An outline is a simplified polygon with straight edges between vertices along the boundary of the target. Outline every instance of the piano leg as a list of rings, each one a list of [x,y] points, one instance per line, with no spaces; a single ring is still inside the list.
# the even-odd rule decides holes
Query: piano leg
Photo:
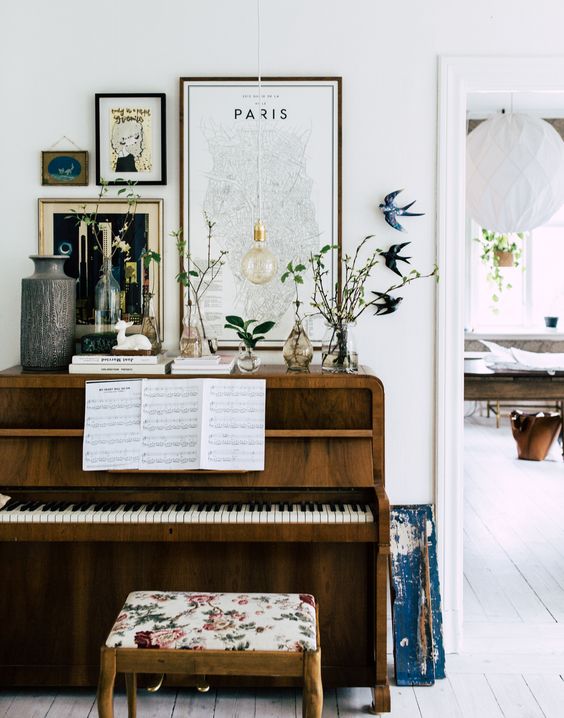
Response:
[[[116,654],[115,650],[104,646],[101,650],[100,663],[100,675],[97,696],[97,702],[99,718],[114,718],[113,705],[113,696],[116,673]]]

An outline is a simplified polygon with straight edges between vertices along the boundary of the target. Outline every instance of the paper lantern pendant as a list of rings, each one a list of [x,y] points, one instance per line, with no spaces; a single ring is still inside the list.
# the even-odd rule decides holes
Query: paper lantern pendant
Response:
[[[501,233],[524,232],[535,228],[549,220],[564,203],[564,143],[561,137],[547,121],[524,114],[508,113],[493,116],[476,127],[467,137],[467,209],[469,214],[481,227]]]

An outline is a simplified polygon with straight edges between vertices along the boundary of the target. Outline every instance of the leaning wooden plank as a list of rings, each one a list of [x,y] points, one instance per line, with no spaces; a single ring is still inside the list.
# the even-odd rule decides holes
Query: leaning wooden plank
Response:
[[[435,677],[435,669],[433,657],[433,643],[430,598],[430,573],[428,563],[427,528],[427,513],[420,507],[407,507],[396,506],[391,510],[391,573],[392,613],[394,641],[395,674],[397,685],[401,686],[418,685],[433,685]]]
[[[445,658],[442,623],[442,616],[438,567],[435,524],[433,509],[431,505],[425,505],[422,508],[426,515],[426,536],[427,540],[430,587],[431,608],[432,618],[433,650],[433,658],[435,666],[435,679],[441,679],[445,677]]]

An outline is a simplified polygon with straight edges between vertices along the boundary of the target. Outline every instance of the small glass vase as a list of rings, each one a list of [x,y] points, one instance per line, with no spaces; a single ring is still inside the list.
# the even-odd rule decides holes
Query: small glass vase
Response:
[[[244,373],[254,373],[260,368],[261,360],[256,354],[253,349],[241,343],[239,346],[239,352],[237,360],[237,365],[240,371]]]
[[[179,344],[181,357],[186,358],[196,358],[202,356],[202,340],[200,330],[195,324],[190,321],[190,317],[188,315],[183,322],[183,328]]]
[[[322,341],[322,371],[334,373],[354,373],[358,371],[358,356],[354,340],[351,323],[341,322],[333,324],[327,324],[327,328]]]
[[[160,353],[162,346],[160,339],[158,323],[154,309],[153,296],[149,293],[144,296],[142,321],[141,326],[140,333],[145,336],[150,340],[153,354],[157,354]]]
[[[101,272],[100,278],[95,287],[94,300],[95,332],[105,332],[114,331],[114,326],[120,317],[120,287],[112,272],[112,262],[111,257],[104,257]]]
[[[313,346],[302,325],[301,321],[298,318],[295,322],[290,334],[287,339],[283,347],[283,357],[289,371],[298,372],[308,372],[310,364],[313,358]]]

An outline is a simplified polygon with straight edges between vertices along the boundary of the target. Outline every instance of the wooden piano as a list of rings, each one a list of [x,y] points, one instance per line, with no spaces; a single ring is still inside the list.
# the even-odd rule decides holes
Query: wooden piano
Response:
[[[0,373],[0,492],[13,498],[0,512],[0,613],[3,625],[0,646],[0,684],[4,686],[93,686],[97,682],[99,649],[127,593],[136,589],[313,593],[319,600],[324,686],[372,686],[377,712],[390,710],[386,663],[386,587],[389,544],[389,507],[384,488],[384,391],[379,379],[362,372],[356,375],[286,374],[283,367],[272,366],[254,375],[267,380],[265,470],[261,472],[82,472],[81,467],[85,381],[94,377],[53,373],[23,373],[18,367]],[[211,677],[211,685],[227,685],[229,680]],[[252,685],[275,685],[275,681],[256,680]],[[189,677],[174,676],[180,683],[189,684]]]

